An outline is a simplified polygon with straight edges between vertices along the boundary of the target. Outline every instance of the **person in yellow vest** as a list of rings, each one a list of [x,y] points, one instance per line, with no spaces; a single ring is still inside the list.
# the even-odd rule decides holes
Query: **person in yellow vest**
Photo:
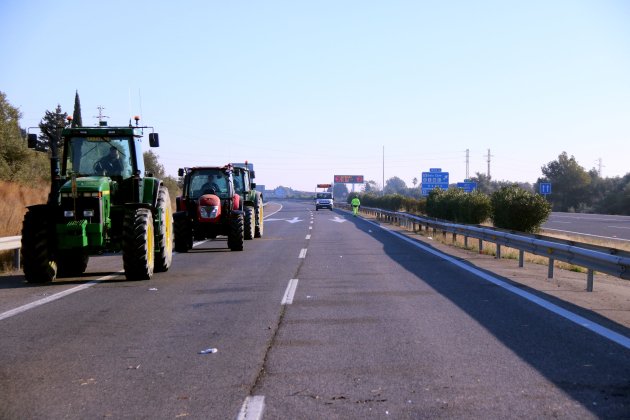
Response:
[[[353,216],[355,217],[357,216],[360,205],[360,201],[358,197],[356,195],[351,201],[352,208],[353,212]]]

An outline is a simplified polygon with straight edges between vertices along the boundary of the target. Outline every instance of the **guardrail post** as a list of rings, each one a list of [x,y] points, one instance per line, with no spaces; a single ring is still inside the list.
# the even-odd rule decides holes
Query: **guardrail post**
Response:
[[[523,250],[519,250],[519,268],[525,267],[524,266],[524,252]]]
[[[495,259],[500,259],[501,257],[501,245],[497,243],[496,246],[496,250]]]
[[[554,266],[554,261],[556,261],[552,258],[549,258],[548,271],[548,279],[552,279],[553,278]]]
[[[13,263],[14,267],[16,270],[20,268],[20,248],[14,250],[14,256]]]
[[[452,233],[452,242],[453,244],[456,243],[457,238],[457,234],[456,233]]]
[[[445,241],[446,239],[446,233],[447,233],[446,231],[442,231],[443,240]]]
[[[587,276],[587,289],[585,289],[589,292],[592,292],[593,290],[594,276],[594,270],[592,269],[588,269]]]
[[[478,245],[479,249],[479,254],[481,254],[483,250],[483,241],[484,240],[480,239],[478,241],[479,247]]]
[[[468,248],[468,236],[464,236],[464,247],[467,248]]]

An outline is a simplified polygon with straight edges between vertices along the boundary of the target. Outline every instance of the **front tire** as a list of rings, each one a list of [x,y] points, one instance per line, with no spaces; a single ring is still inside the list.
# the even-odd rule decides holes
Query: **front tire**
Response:
[[[228,236],[228,246],[231,251],[243,251],[244,233],[244,224],[243,215],[239,213],[239,215],[230,219],[230,230]]]
[[[244,240],[250,240],[254,239],[255,233],[255,224],[256,224],[255,220],[254,207],[247,206],[249,207],[245,207],[244,222]]]
[[[264,226],[263,227],[264,221],[264,209],[262,201],[262,197],[258,204],[257,208],[256,206],[255,217],[256,217],[255,224],[255,238],[260,238],[263,236]]]
[[[47,206],[35,206],[28,209],[23,221],[21,248],[23,266],[25,277],[27,282],[34,284],[48,283],[53,281],[57,275],[57,266],[56,261],[53,255],[51,235],[49,231],[50,227],[49,223]]]
[[[70,253],[58,253],[57,257],[58,277],[66,277],[79,276],[85,272],[89,261],[89,256],[87,253],[78,251],[76,256]]]
[[[123,261],[126,278],[129,280],[147,280],[152,277],[154,269],[154,239],[153,218],[150,210],[142,208],[138,209],[130,209],[126,212],[123,225],[123,242],[122,246],[123,254]]]
[[[159,227],[156,236],[157,250],[155,253],[155,272],[166,272],[170,267],[172,262],[173,242],[173,222],[170,196],[167,188],[163,186],[159,188],[157,204],[157,209],[160,219]]]
[[[193,243],[192,231],[189,220],[186,218],[181,218],[174,221],[175,233],[175,251],[179,253],[185,253],[192,249]]]

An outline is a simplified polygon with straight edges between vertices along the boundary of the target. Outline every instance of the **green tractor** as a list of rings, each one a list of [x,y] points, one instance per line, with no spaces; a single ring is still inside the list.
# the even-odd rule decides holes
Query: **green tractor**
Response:
[[[240,196],[243,203],[244,215],[244,233],[245,239],[259,238],[263,236],[263,197],[262,193],[256,190],[256,183],[252,181],[255,177],[255,173],[252,164],[247,162],[243,163],[233,163],[235,186],[236,191]]]
[[[104,121],[97,127],[62,128],[63,154],[60,165],[55,142],[51,142],[51,189],[47,203],[28,207],[23,223],[22,234],[22,258],[25,277],[29,283],[43,283],[52,281],[58,276],[76,276],[85,272],[90,256],[109,251],[121,251],[126,278],[130,280],[149,280],[155,272],[166,272],[172,263],[173,240],[172,209],[168,190],[159,179],[145,175],[141,143],[144,129],[153,127],[140,127],[136,116],[136,126],[108,127]],[[159,147],[158,134],[151,132],[148,139],[151,147]],[[36,148],[37,134],[28,134],[29,148]]]

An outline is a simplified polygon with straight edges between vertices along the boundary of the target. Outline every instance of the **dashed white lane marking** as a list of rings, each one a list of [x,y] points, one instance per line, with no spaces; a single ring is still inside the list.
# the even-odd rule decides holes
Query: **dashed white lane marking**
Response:
[[[299,257],[297,258],[305,258],[307,251],[308,250],[304,248],[303,250],[302,248],[299,254]]]
[[[311,226],[309,226],[309,230],[312,230],[314,228]]]
[[[305,239],[308,240],[310,240],[311,236],[309,233],[308,235],[306,235]]]
[[[281,305],[287,305],[292,304],[298,283],[298,279],[291,279],[288,284],[281,302]]]
[[[52,295],[47,297],[13,309],[0,314],[0,320],[2,320],[34,308],[56,300],[69,295],[91,287],[104,281],[112,279],[124,274],[124,270],[117,273],[102,277],[98,279]]]
[[[566,319],[591,331],[616,343],[630,350],[630,338],[611,330],[585,318],[549,302],[533,294],[520,289],[480,270],[469,266],[448,255],[427,247],[407,237],[384,226],[379,225],[366,219],[365,221],[384,230],[389,233],[411,244],[416,247],[439,257],[483,279],[507,290]]]
[[[258,420],[262,419],[265,404],[264,403],[264,396],[248,396],[245,400],[238,415],[237,420]]]

